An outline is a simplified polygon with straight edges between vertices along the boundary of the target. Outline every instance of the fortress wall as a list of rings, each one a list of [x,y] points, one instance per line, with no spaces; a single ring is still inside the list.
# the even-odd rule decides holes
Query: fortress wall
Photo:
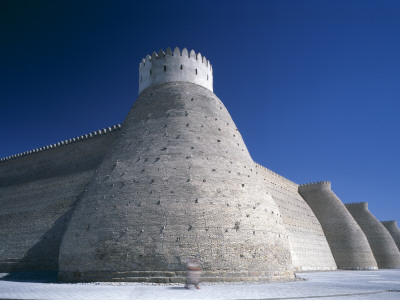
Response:
[[[379,268],[400,268],[400,253],[392,237],[388,231],[372,214],[368,209],[368,205],[365,201],[360,203],[349,203],[345,205],[365,234],[368,240]]]
[[[311,209],[298,192],[298,185],[291,181],[260,165],[256,163],[256,170],[262,175],[266,188],[278,206],[284,223],[288,233],[293,265],[296,270],[336,270],[336,264],[321,226],[318,220]]]
[[[319,221],[325,234],[336,263],[339,269],[377,269],[377,264],[365,234],[341,201],[332,191],[330,182],[319,182],[299,186],[299,192],[312,209]]]
[[[108,146],[115,137],[117,131],[83,140],[63,146],[52,148],[48,150],[21,156],[17,158],[0,161],[0,203],[1,207],[0,216],[0,272],[28,270],[58,270],[59,247],[67,224],[73,211],[74,204],[92,177]]]
[[[400,230],[398,226],[396,221],[381,221],[381,222],[389,232],[390,233],[398,248],[400,251]]]
[[[141,93],[124,122],[120,136],[110,148],[88,189],[81,199],[68,227],[61,245],[59,279],[69,281],[129,280],[141,281],[176,282],[185,280],[185,264],[189,259],[198,258],[203,265],[203,281],[236,281],[290,279],[294,278],[287,234],[278,208],[263,186],[262,178],[255,173],[254,165],[240,134],[222,102],[209,90],[196,84],[181,82],[173,82],[146,89]]]

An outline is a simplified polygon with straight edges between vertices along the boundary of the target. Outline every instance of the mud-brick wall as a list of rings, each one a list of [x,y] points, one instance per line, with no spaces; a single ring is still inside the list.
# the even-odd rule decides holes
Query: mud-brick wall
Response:
[[[30,154],[0,162],[0,272],[30,270],[57,270],[60,243],[67,224],[73,211],[74,205],[90,180],[103,157],[105,151],[119,131],[113,131],[107,133],[43,151]]]
[[[400,230],[398,226],[396,221],[381,221],[381,222],[389,232],[391,235],[397,246],[400,252]]]
[[[256,169],[263,177],[266,188],[271,195],[278,206],[282,216],[283,221],[288,232],[291,249],[292,261],[296,270],[336,270],[336,264],[321,226],[318,220],[311,209],[298,192],[298,185],[291,181],[256,163]]]
[[[389,232],[375,217],[368,209],[368,204],[365,202],[361,202],[357,203],[349,203],[345,204],[346,207],[358,224],[365,234],[367,238],[379,268],[400,268],[400,254],[394,240]]]
[[[199,259],[203,269],[202,281],[248,281],[293,279],[293,275],[288,238],[277,206],[264,188],[262,178],[255,174],[253,162],[238,130],[222,102],[209,89],[187,82],[173,82],[146,89],[141,93],[125,120],[120,136],[105,157],[93,181],[77,206],[77,213],[72,216],[61,245],[59,279],[66,281],[105,281],[122,280],[130,281],[183,282],[186,261],[195,258]]]
[[[311,208],[318,219],[324,232],[338,268],[343,269],[372,270],[377,269],[377,264],[365,234],[346,208],[342,202],[332,190],[330,182],[325,181],[321,182],[299,185],[299,193]]]

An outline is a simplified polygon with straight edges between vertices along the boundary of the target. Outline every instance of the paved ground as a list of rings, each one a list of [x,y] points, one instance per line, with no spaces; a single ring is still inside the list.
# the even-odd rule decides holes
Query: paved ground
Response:
[[[400,299],[400,270],[380,270],[378,271],[348,271],[301,273],[297,275],[307,280],[302,281],[283,283],[255,284],[203,284],[200,290],[188,290],[179,285],[155,285],[131,283],[114,284],[109,283],[71,284],[62,284],[46,282],[50,278],[40,278],[39,282],[29,281],[25,278],[16,276],[11,277],[6,274],[0,274],[0,299],[116,299],[120,300],[131,299],[265,299],[344,299],[348,300],[359,299],[373,300]]]

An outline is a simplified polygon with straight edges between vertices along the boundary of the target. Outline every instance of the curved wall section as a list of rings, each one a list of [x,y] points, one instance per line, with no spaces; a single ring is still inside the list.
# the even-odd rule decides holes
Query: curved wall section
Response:
[[[381,221],[381,222],[389,232],[390,233],[398,248],[400,251],[400,230],[398,226],[396,221]]]
[[[364,232],[368,240],[379,268],[400,268],[400,253],[392,237],[388,231],[372,214],[368,209],[368,205],[365,201],[360,203],[353,203],[345,204],[347,208]]]
[[[335,270],[337,267],[320,223],[309,206],[300,195],[298,192],[298,185],[291,181],[256,163],[256,170],[262,175],[265,186],[277,205],[282,215],[282,219],[288,232],[292,258],[294,268],[299,271],[316,270]]]
[[[291,261],[288,237],[278,208],[263,186],[262,178],[255,172],[254,165],[240,134],[222,102],[209,90],[196,84],[181,82],[173,82],[146,89],[140,94],[124,122],[120,137],[111,146],[94,179],[81,199],[64,236],[60,251],[59,279],[70,281],[124,280],[131,281],[181,282],[185,280],[185,262],[196,257],[200,260],[204,269],[202,280],[231,281],[292,279],[294,276]]]
[[[326,237],[338,268],[341,269],[353,269],[360,270],[377,269],[377,264],[365,235],[358,224],[353,218],[339,198],[332,192],[330,182],[320,182],[311,184],[299,185],[299,193],[309,205],[318,219],[321,225]]]

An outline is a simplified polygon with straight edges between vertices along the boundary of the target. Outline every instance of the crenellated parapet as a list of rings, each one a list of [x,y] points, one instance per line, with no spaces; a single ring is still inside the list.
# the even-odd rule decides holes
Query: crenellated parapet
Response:
[[[163,50],[159,50],[158,54],[154,51],[152,55],[148,55],[140,62],[139,69],[139,94],[147,88],[169,82],[190,82],[204,87],[213,92],[213,70],[209,61],[199,53],[196,54],[194,50],[189,51],[185,48],[181,51],[177,46],[173,51],[168,47],[165,52]]]
[[[273,176],[280,179],[284,180],[293,184],[294,185],[298,185],[298,184],[290,180],[289,180],[275,172],[271,170],[256,162],[254,162],[256,168],[259,168],[267,172]]]
[[[97,136],[104,135],[108,133],[113,131],[118,130],[121,128],[121,124],[117,124],[110,127],[105,128],[83,135],[73,138],[62,141],[49,145],[41,147],[20,153],[5,157],[4,158],[0,158],[0,163],[19,158],[28,155],[41,152],[70,144],[81,141],[89,139]]]
[[[298,189],[300,190],[298,191],[304,192],[308,191],[317,190],[324,188],[332,189],[331,188],[331,182],[329,181],[318,181],[320,182],[315,182],[303,184],[299,185]]]
[[[381,221],[381,222],[385,227],[388,226],[397,226],[397,221],[393,220],[388,220],[390,221]]]
[[[347,207],[345,208],[355,208],[355,209],[357,208],[368,209],[368,203],[366,202],[354,202],[352,203],[345,203],[343,204]]]

